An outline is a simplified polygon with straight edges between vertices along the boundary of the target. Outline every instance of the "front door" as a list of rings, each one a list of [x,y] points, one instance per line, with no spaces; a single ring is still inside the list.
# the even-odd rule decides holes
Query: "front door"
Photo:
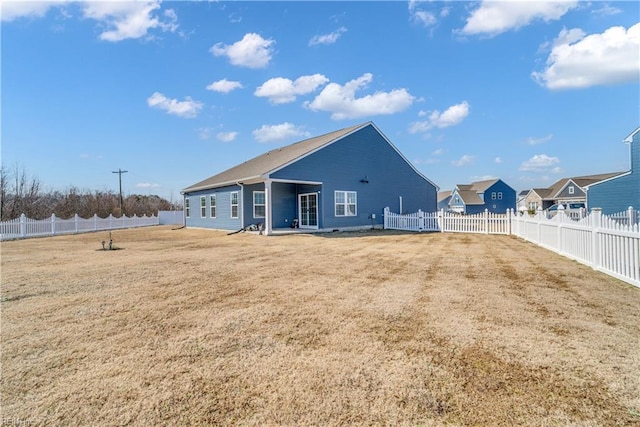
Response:
[[[309,193],[305,194],[299,194],[299,217],[300,219],[299,224],[300,228],[318,228],[318,216],[317,197],[317,193]]]

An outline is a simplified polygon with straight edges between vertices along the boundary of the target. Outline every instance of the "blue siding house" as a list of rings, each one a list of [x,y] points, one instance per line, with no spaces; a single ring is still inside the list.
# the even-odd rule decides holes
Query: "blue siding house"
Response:
[[[470,214],[474,214],[483,212],[487,210],[492,213],[505,213],[507,209],[516,209],[516,191],[500,179],[493,179],[463,185],[459,184],[452,192],[449,201],[449,210],[455,212]]]
[[[415,168],[371,121],[272,150],[184,189],[185,226],[230,230],[240,230],[252,225],[261,225],[267,235],[275,229],[288,229],[294,227],[313,230],[324,230],[369,228],[383,225],[383,208],[388,207],[395,211],[414,212],[420,209],[427,212],[436,211],[438,187]]]
[[[589,209],[596,208],[601,208],[603,214],[612,214],[625,211],[631,206],[635,211],[640,210],[640,127],[639,127],[623,140],[624,143],[629,144],[630,162],[630,167],[629,171],[599,182],[590,185],[586,187],[587,193],[587,205]]]

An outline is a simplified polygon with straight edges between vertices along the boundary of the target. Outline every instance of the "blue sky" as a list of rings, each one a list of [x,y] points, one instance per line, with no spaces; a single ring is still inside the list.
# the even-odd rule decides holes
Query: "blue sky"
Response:
[[[1,34],[2,164],[10,168],[18,165],[51,189],[118,190],[118,168],[129,171],[121,177],[124,194],[155,194],[178,201],[181,189],[271,149],[359,123],[373,121],[413,164],[443,190],[482,179],[500,178],[518,191],[548,185],[563,177],[622,171],[629,169],[629,152],[622,140],[640,125],[640,2],[464,2],[460,1],[392,2],[219,2],[147,1],[133,2],[2,2]]]

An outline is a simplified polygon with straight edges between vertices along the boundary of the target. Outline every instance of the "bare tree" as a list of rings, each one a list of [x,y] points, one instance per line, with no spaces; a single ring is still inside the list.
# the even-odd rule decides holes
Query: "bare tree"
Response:
[[[16,218],[23,214],[32,219],[43,219],[54,214],[61,218],[71,218],[76,214],[84,218],[89,218],[95,215],[105,218],[112,214],[117,217],[121,216],[119,197],[112,191],[93,191],[72,186],[63,191],[52,191],[44,192],[41,181],[36,177],[30,177],[26,170],[17,165],[9,169],[3,166],[0,169],[0,220],[4,221]],[[124,202],[124,211],[129,215],[148,216],[157,215],[159,210],[167,210],[182,209],[181,205],[171,203],[156,195],[128,195]]]

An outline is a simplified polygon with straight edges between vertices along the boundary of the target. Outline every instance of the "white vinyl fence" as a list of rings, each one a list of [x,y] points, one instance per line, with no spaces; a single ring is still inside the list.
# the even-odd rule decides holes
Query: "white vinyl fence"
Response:
[[[101,218],[96,215],[92,218],[86,219],[80,217],[76,214],[73,218],[67,219],[57,218],[54,213],[50,218],[40,220],[29,219],[23,213],[20,217],[13,220],[0,222],[0,241],[33,237],[49,236],[63,234],[68,234],[117,229],[140,227],[160,224],[157,216],[128,217],[124,216],[118,218],[111,215],[106,218]]]
[[[158,211],[159,225],[184,225],[184,210],[174,210],[172,211]]]
[[[493,234],[510,234],[510,220],[512,213],[504,214],[496,214],[486,211],[479,214],[470,215],[441,211],[433,213],[427,213],[419,210],[417,213],[402,215],[390,212],[389,208],[385,208],[384,215],[384,228],[409,231],[416,231],[420,232],[427,231],[452,232]]]
[[[620,221],[624,214],[608,215],[603,215],[599,209],[593,209],[589,215],[577,222],[560,213],[549,220],[543,214],[539,213],[534,216],[525,215],[521,216],[513,216],[512,234],[539,245],[631,284],[640,287],[640,221],[635,220],[636,216],[631,208],[627,213],[626,221]]]
[[[492,214],[486,211],[482,214],[466,215],[444,212],[429,213],[419,212],[407,215],[401,215],[390,212],[387,207],[384,214],[384,228],[389,229],[416,231],[458,232],[494,234],[511,234],[575,260],[640,288],[640,216],[631,208],[627,211],[612,215],[603,215],[599,209],[593,209],[589,215],[577,221],[564,213],[560,213],[549,219],[542,211],[533,216],[528,214],[520,215],[511,210],[504,214]]]

